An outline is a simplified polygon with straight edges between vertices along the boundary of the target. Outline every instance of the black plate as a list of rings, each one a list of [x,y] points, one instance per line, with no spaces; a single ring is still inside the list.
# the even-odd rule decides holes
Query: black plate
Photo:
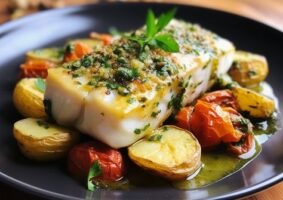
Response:
[[[32,193],[47,197],[67,199],[83,199],[87,198],[106,199],[199,199],[211,198],[221,199],[241,197],[263,189],[283,179],[283,132],[278,133],[269,141],[263,145],[263,150],[260,156],[241,171],[221,181],[201,189],[188,191],[182,191],[171,188],[138,188],[125,191],[102,190],[92,193],[87,190],[66,173],[62,163],[40,164],[30,162],[21,155],[12,136],[12,128],[13,122],[20,118],[13,106],[11,96],[17,77],[19,64],[23,62],[25,52],[31,49],[56,45],[62,45],[67,38],[86,37],[90,31],[107,32],[109,27],[114,26],[121,30],[126,30],[139,27],[144,21],[146,10],[150,7],[159,13],[169,9],[174,5],[168,4],[118,3],[90,5],[47,11],[5,24],[0,27],[0,89],[1,93],[0,102],[0,125],[1,129],[0,138],[0,176],[2,181]],[[283,99],[282,83],[283,65],[283,33],[260,23],[238,16],[218,11],[195,7],[179,5],[177,17],[188,21],[195,22],[233,41],[238,48],[255,52],[265,55],[270,63],[270,73],[268,79],[280,101]],[[279,110],[283,111],[282,105]]]

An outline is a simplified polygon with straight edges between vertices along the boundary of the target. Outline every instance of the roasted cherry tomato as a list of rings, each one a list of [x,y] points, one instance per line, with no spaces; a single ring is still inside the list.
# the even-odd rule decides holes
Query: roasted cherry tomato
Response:
[[[236,155],[240,155],[246,153],[252,148],[254,141],[254,135],[252,134],[243,134],[243,135],[240,141],[236,143],[228,143],[227,146],[227,150],[233,154]]]
[[[21,72],[21,78],[30,78],[37,77],[46,78],[48,74],[47,70],[52,67],[54,67],[54,63],[48,61],[42,60],[30,60],[20,66]]]
[[[66,62],[73,61],[77,60],[81,58],[85,55],[90,53],[93,52],[93,49],[87,45],[81,42],[75,42],[74,44],[70,44],[69,48],[66,51],[64,57],[64,61]]]
[[[234,129],[229,113],[224,111],[220,106],[214,103],[210,103],[200,100],[198,100],[192,113],[189,121],[189,125],[190,129],[197,138],[204,149],[210,149],[214,147],[222,142],[226,143],[233,142],[238,142],[241,137],[240,133]]]
[[[125,169],[124,161],[122,155],[119,151],[97,141],[93,141],[91,142],[83,143],[76,146],[70,151],[68,159],[68,168],[69,172],[77,178],[84,180],[87,178],[91,165],[97,160],[102,170],[102,174],[95,178],[96,179],[104,181],[116,181],[120,179],[124,176]]]
[[[190,129],[189,125],[189,121],[194,108],[193,106],[188,106],[190,107],[184,107],[180,109],[180,110],[175,117],[177,124],[177,126],[184,129],[188,129],[188,130]]]
[[[204,94],[201,99],[202,100],[211,103],[215,103],[223,107],[231,107],[235,109],[235,110],[239,110],[239,106],[237,103],[236,99],[233,94],[230,90],[219,90],[217,91],[216,91]]]
[[[252,123],[247,119],[246,119],[239,114],[236,110],[226,107],[228,108],[224,108],[226,112],[228,112],[230,113],[230,117],[232,121],[232,123],[235,129],[240,132],[242,136],[241,137],[240,141],[238,142],[227,143],[227,150],[233,154],[238,155],[240,155],[249,151],[252,147],[254,142],[253,127]]]

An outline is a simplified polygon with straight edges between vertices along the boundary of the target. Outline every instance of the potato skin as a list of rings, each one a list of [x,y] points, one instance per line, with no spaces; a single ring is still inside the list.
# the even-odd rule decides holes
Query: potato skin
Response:
[[[45,128],[38,125],[38,121],[44,121],[41,119],[28,118],[16,122],[14,125],[13,132],[14,136],[18,143],[18,145],[22,153],[28,158],[32,160],[39,161],[46,161],[55,160],[64,157],[69,151],[73,146],[73,145],[77,143],[79,139],[79,133],[72,130],[68,129],[52,124],[48,123],[49,128]]]
[[[59,48],[42,48],[44,49],[39,49],[27,52],[26,56],[26,60],[28,61],[33,60],[42,60],[49,61],[53,63],[61,63],[63,60],[63,49]]]
[[[268,65],[267,61],[265,57],[260,55],[242,51],[237,51],[235,55],[234,61],[232,66],[228,73],[232,78],[234,81],[238,82],[241,86],[246,87],[254,87],[264,80],[266,77],[268,73]]]
[[[241,111],[244,112],[248,112],[251,117],[258,118],[266,118],[270,117],[273,112],[275,111],[275,104],[273,100],[256,92],[246,88],[236,87],[232,89],[233,94],[235,97],[239,106]]]
[[[35,85],[36,78],[25,78],[21,80],[16,84],[16,85],[13,92],[13,101],[15,106],[20,113],[25,117],[27,117],[42,118],[46,116],[43,103],[44,95],[41,91],[38,90]]]
[[[174,126],[163,126],[156,130],[149,136],[137,142],[128,148],[128,154],[132,161],[145,170],[162,177],[171,180],[179,180],[184,179],[195,172],[201,165],[201,149],[200,145],[196,139],[191,132],[184,130]],[[163,136],[160,141],[148,141],[151,135],[159,134]]]

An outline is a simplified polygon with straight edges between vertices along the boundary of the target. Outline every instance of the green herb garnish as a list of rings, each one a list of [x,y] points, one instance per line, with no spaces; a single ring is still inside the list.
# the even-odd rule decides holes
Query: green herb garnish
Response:
[[[38,126],[42,127],[46,129],[50,128],[49,127],[49,126],[48,122],[41,120],[37,120],[36,123],[37,121]]]
[[[170,129],[166,126],[165,125],[162,129],[163,132],[165,132],[169,130]]]
[[[38,90],[43,93],[45,92],[46,84],[45,86],[45,81],[41,78],[37,78],[35,82],[35,85]]]
[[[135,79],[139,76],[138,70],[135,68],[129,68],[123,67],[119,67],[116,72],[114,76],[115,76],[116,81],[121,81],[119,82],[127,81],[131,81]]]
[[[65,53],[70,54],[68,53],[72,53],[74,50],[74,46],[71,42],[70,44],[67,44],[65,48]]]
[[[87,181],[87,186],[88,190],[93,191],[95,191],[97,188],[97,184],[96,186],[93,182],[93,178],[94,178],[102,174],[102,169],[97,159],[92,165],[89,171]]]
[[[142,131],[146,131],[150,126],[150,123],[146,124],[142,129],[138,129],[138,128],[134,130],[135,135],[136,134],[140,134]]]
[[[136,134],[140,134],[141,133],[141,129],[135,129],[134,132]]]
[[[156,134],[151,136],[148,138],[148,141],[152,141],[157,142],[161,140],[162,139],[162,135],[160,134]]]
[[[146,23],[146,30],[144,35],[138,36],[134,35],[128,36],[124,36],[131,40],[137,42],[140,46],[142,51],[143,51],[145,46],[148,45],[146,46],[156,47],[168,52],[179,52],[179,46],[177,42],[173,37],[172,35],[167,33],[163,34],[157,34],[159,33],[166,27],[173,18],[174,17],[176,12],[176,8],[173,9],[163,14],[162,14],[156,19],[154,14],[152,10],[148,10],[147,14]]]
[[[155,118],[161,111],[161,110],[156,111],[158,112],[153,112],[151,113],[151,117]]]
[[[129,98],[127,101],[127,103],[131,104],[135,102],[137,100],[134,98]]]

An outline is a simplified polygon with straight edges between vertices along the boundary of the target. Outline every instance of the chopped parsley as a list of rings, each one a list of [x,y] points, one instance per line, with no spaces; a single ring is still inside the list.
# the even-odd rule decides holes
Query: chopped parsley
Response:
[[[73,73],[72,76],[72,78],[76,78],[80,77],[80,75],[76,73]]]
[[[105,86],[109,89],[115,90],[116,88],[117,90],[120,85],[116,83],[107,82]]]
[[[132,104],[137,100],[134,98],[129,98],[127,101],[127,103]]]
[[[146,124],[142,129],[135,129],[134,132],[135,134],[139,134],[143,131],[145,131],[150,127],[150,123]]]
[[[123,67],[119,67],[115,73],[115,75],[114,76],[116,81],[121,82],[127,81],[131,81],[135,79],[139,76],[138,70],[135,68],[129,68]]]
[[[156,118],[154,117],[158,117],[156,116],[162,111],[160,110],[156,111],[158,112],[153,112],[151,113],[151,117]]]
[[[90,168],[88,175],[87,182],[87,186],[88,190],[93,191],[95,191],[97,189],[97,185],[93,183],[93,178],[97,177],[103,173],[101,172],[103,172],[101,167],[97,159],[95,162],[94,160],[94,162]]]
[[[175,96],[175,97],[173,96],[168,104],[167,108],[168,107],[169,108],[174,107],[172,108],[176,111],[180,110],[180,109],[182,105],[181,106],[183,99],[183,92],[180,93]]]
[[[140,134],[141,133],[141,129],[135,129],[134,132],[136,134]]]
[[[66,45],[65,49],[65,53],[69,54],[73,52],[74,50],[74,44],[70,43]]]
[[[162,129],[163,132],[165,132],[169,130],[170,129],[166,126],[165,125]]]
[[[151,136],[148,138],[148,142],[149,141],[159,142],[162,138],[162,135],[160,134],[156,134]]]
[[[93,56],[89,55],[85,56],[84,56],[81,61],[81,65],[86,68],[90,67],[91,66],[92,66],[94,61]]]
[[[241,131],[245,133],[248,133],[249,131],[249,127],[250,121],[247,119],[242,117],[239,119],[240,129]]]
[[[123,96],[125,96],[130,93],[129,89],[125,88],[127,87],[119,86],[117,90],[118,90],[118,94],[119,94]]]
[[[37,78],[35,82],[35,85],[37,89],[38,90],[43,93],[44,93],[46,88],[45,81],[41,78]]]
[[[47,122],[43,120],[38,120],[36,121],[38,125],[38,126],[42,127],[46,129],[48,129],[50,127],[48,123],[49,122]]]
[[[257,75],[257,72],[253,70],[249,70],[247,73],[248,76],[251,77]]]

